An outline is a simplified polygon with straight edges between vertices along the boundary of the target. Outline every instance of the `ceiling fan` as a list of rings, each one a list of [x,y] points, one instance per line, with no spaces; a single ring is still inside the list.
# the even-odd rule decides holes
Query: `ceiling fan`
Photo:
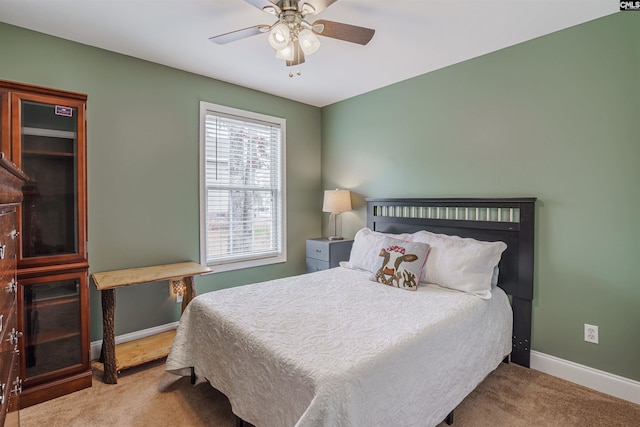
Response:
[[[305,62],[305,55],[310,55],[317,51],[320,45],[317,35],[328,37],[362,45],[366,45],[373,37],[376,30],[327,20],[317,20],[312,23],[307,22],[305,18],[310,15],[316,15],[338,0],[244,0],[250,4],[266,12],[276,16],[278,20],[271,25],[262,24],[210,37],[211,41],[217,44],[225,44],[262,33],[268,33],[269,44],[276,50],[276,57],[285,61],[287,66],[295,66]]]

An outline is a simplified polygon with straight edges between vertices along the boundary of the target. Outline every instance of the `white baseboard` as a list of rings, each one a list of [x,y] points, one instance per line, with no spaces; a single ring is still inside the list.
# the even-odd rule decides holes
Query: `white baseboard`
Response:
[[[640,382],[572,362],[532,350],[530,364],[531,368],[566,380],[595,390],[613,396],[629,401],[636,404],[640,404]]]
[[[162,325],[138,331],[121,335],[115,337],[115,341],[116,345],[122,343],[142,338],[175,329],[177,328],[178,323],[177,321],[172,323]],[[102,345],[102,340],[91,342],[91,351],[90,349],[91,360],[95,360],[99,359]]]

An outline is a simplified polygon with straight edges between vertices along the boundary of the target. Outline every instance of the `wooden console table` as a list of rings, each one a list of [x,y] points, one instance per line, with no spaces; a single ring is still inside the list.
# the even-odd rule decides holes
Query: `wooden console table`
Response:
[[[121,344],[116,347],[115,342],[115,288],[119,287],[172,279],[182,279],[185,286],[185,293],[182,303],[182,312],[195,296],[194,276],[210,272],[211,269],[194,262],[179,263],[111,271],[91,274],[97,290],[101,291],[101,297],[103,316],[103,332],[102,355],[104,366],[104,374],[103,381],[108,384],[116,384],[119,370],[164,357],[168,354],[173,337],[174,331],[171,331]]]

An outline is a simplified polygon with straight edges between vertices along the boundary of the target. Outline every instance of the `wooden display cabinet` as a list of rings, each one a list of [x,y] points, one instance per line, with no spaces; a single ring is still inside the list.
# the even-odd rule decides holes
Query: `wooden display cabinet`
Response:
[[[25,335],[21,348],[21,377],[24,383],[21,408],[86,387],[91,386],[91,367],[89,359],[89,325],[87,230],[86,140],[86,125],[85,121],[86,95],[0,80],[0,132],[2,152],[10,153],[10,159],[31,179],[23,185],[24,201],[18,209],[18,229],[20,236],[17,258],[19,292],[18,301],[18,321]]]

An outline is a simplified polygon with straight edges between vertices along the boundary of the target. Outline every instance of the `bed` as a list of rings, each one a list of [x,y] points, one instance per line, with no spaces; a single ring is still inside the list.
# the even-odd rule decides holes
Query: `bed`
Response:
[[[533,280],[534,198],[516,199],[367,199],[367,228],[358,232],[349,262],[338,268],[203,294],[194,299],[183,313],[167,363],[167,371],[180,375],[197,375],[228,396],[240,425],[243,420],[259,427],[282,426],[342,426],[435,425],[447,418],[452,422],[452,411],[505,357],[528,368]],[[431,257],[441,265],[454,265],[458,258],[446,260],[438,239],[492,248],[504,241],[493,270],[482,274],[491,282],[490,293],[483,293],[427,283],[437,269]],[[389,249],[397,247],[391,243],[408,240],[425,252],[424,269],[417,273],[421,280],[408,281],[413,291],[372,282],[377,273],[365,263],[371,261],[370,238]],[[448,281],[449,272],[440,270],[442,283]]]

